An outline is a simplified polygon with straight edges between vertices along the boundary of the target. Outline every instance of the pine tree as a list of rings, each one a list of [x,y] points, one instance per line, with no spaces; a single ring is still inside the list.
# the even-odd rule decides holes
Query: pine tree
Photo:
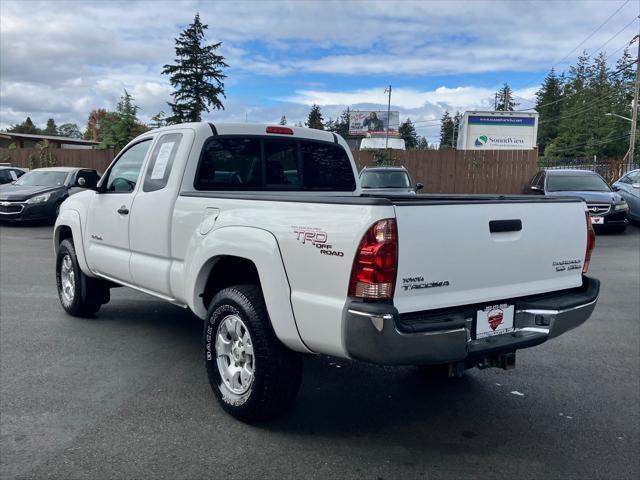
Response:
[[[287,120],[285,115],[282,115],[282,116],[280,120],[279,125],[287,125]]]
[[[82,135],[76,123],[66,123],[58,126],[58,134],[61,136],[71,138],[82,138]]]
[[[227,77],[223,73],[223,69],[227,67],[224,57],[216,54],[221,42],[206,46],[204,34],[209,25],[201,23],[199,14],[196,14],[193,23],[186,28],[175,41],[175,47],[176,57],[173,65],[166,64],[163,68],[162,74],[169,75],[171,85],[176,89],[172,94],[174,103],[169,102],[173,115],[166,120],[170,124],[201,121],[203,112],[209,112],[211,108],[218,110],[225,109],[220,97],[225,97],[223,80]]]
[[[59,135],[57,126],[53,118],[49,118],[47,121],[46,128],[41,132],[45,135],[48,135],[55,136]]]
[[[439,149],[442,150],[451,149],[453,140],[455,124],[453,119],[447,110],[441,118],[440,137],[440,142]]]
[[[151,122],[149,123],[149,127],[153,129],[160,128],[166,125],[166,117],[164,111],[160,111],[155,115],[151,118]]]
[[[559,118],[561,113],[563,93],[562,90],[562,85],[553,68],[545,79],[540,89],[536,94],[536,110],[539,114],[538,137],[538,142],[539,152],[543,154],[548,143],[558,135],[559,125]]]
[[[417,146],[416,149],[421,150],[427,150],[430,148],[427,140],[426,137],[422,136],[420,138]]]
[[[515,102],[512,89],[506,82],[502,88],[496,92],[496,111],[513,111],[520,103]]]
[[[306,125],[308,127],[314,129],[324,130],[324,126],[322,114],[319,106],[315,104],[311,108]]]
[[[408,151],[416,148],[419,142],[417,134],[415,127],[408,117],[407,120],[400,125],[398,132],[400,136],[405,142],[405,147]]]
[[[40,129],[35,126],[30,117],[27,117],[23,123],[14,125],[7,130],[8,132],[17,133],[34,134],[38,134],[42,133]]]
[[[111,148],[120,149],[127,145],[131,140],[149,129],[138,120],[137,115],[139,108],[135,103],[133,97],[125,90],[118,104],[114,115],[104,115],[99,127],[103,133],[103,138],[99,148]]]

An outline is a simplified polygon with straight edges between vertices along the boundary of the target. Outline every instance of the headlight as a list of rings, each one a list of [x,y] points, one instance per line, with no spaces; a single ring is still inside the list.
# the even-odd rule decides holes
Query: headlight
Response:
[[[614,206],[614,210],[617,211],[628,210],[628,206],[626,202],[621,202],[623,203],[617,204]]]
[[[40,195],[28,199],[26,203],[30,204],[34,204],[43,203],[49,200],[49,199],[51,195],[50,193],[46,194]]]

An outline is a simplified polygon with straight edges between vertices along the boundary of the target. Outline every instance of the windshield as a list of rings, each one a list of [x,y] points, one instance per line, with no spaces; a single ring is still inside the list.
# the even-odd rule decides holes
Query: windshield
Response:
[[[547,179],[547,191],[610,191],[610,188],[602,178],[595,174],[593,175],[549,175]]]
[[[386,172],[382,171],[364,171],[361,177],[361,188],[411,188],[409,177],[407,173],[403,171],[390,171]]]
[[[63,185],[68,174],[67,172],[45,171],[32,171],[25,174],[18,179],[15,184],[23,186],[59,186]]]

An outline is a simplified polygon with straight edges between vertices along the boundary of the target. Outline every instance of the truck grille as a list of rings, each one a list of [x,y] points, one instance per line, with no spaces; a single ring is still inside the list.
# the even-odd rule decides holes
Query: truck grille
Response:
[[[600,216],[609,213],[611,206],[610,204],[588,204],[587,207],[589,212],[591,216],[595,215]]]

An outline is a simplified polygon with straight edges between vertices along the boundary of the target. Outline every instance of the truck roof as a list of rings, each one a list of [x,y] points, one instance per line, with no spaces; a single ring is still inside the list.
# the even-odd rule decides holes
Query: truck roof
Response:
[[[160,131],[171,130],[177,127],[184,127],[197,129],[208,128],[215,134],[220,135],[258,135],[263,136],[267,135],[271,136],[287,138],[292,136],[302,138],[335,143],[339,143],[340,137],[332,132],[308,128],[285,125],[280,125],[256,123],[233,123],[211,122],[193,122],[167,126],[153,130],[153,132]],[[267,133],[267,127],[277,127],[291,130],[293,134]]]

